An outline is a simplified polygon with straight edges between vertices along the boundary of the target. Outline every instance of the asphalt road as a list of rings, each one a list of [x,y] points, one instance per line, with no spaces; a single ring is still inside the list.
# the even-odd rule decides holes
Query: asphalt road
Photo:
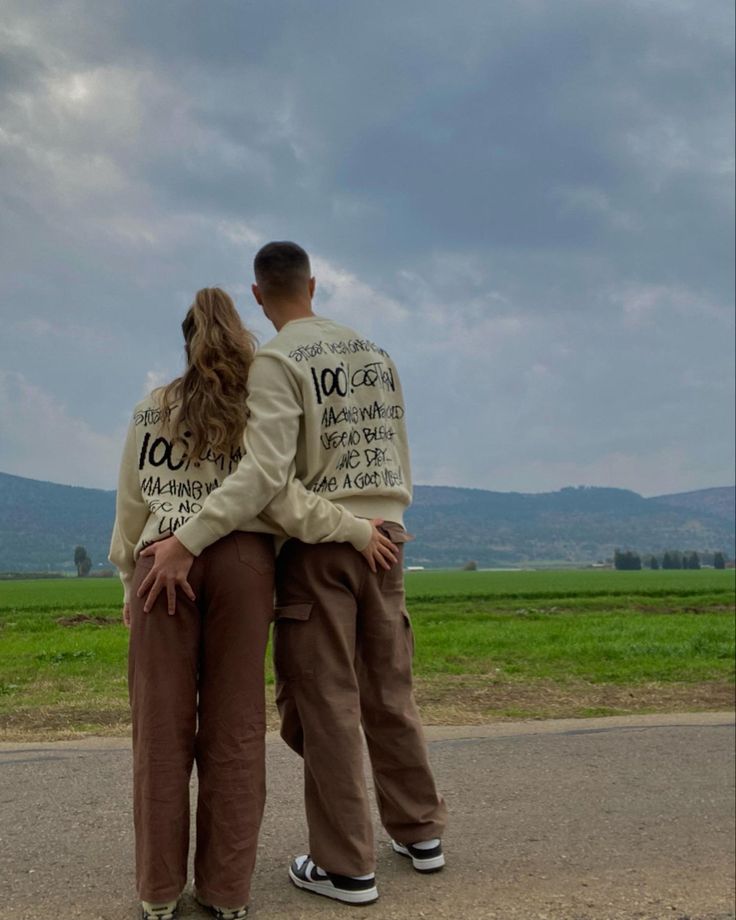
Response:
[[[262,835],[251,913],[255,920],[441,918],[466,920],[734,920],[734,714],[704,714],[515,723],[429,730],[430,750],[438,780],[450,806],[451,822],[445,838],[448,866],[442,873],[424,878],[413,872],[406,861],[390,852],[385,833],[378,831],[380,902],[370,907],[349,908],[293,889],[285,878],[289,857],[304,851],[305,834],[299,761],[276,737],[268,740],[269,800]],[[0,919],[5,920],[71,919],[130,920],[137,916],[133,879],[130,807],[131,767],[128,743],[123,739],[94,738],[56,743],[0,743]],[[181,917],[187,920],[204,916],[185,895]]]

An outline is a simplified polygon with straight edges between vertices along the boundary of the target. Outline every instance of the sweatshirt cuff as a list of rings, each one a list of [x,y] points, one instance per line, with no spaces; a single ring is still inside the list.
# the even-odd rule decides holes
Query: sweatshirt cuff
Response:
[[[202,551],[221,538],[216,534],[202,521],[198,518],[194,517],[177,529],[173,534],[182,545],[195,557],[200,555]]]
[[[358,552],[362,552],[370,543],[372,536],[372,524],[366,519],[362,518],[358,518],[349,513],[345,513],[341,522],[336,532],[335,542],[349,542]]]
[[[133,572],[128,573],[120,571],[119,576],[123,587],[124,597],[124,603],[129,603],[132,591]]]

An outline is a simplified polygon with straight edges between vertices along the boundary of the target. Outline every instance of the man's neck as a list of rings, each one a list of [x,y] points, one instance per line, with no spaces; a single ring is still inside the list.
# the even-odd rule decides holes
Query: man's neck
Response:
[[[277,331],[279,331],[289,322],[299,319],[313,318],[315,315],[312,310],[311,303],[290,302],[272,306],[269,310],[271,320]]]

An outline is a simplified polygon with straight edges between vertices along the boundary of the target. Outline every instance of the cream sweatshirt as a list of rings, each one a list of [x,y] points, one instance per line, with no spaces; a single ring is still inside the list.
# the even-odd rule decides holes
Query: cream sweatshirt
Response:
[[[387,352],[349,328],[319,316],[290,321],[258,352],[250,371],[248,404],[250,415],[244,438],[245,455],[221,487],[206,497],[201,510],[178,528],[176,536],[194,555],[233,530],[248,529],[246,525],[288,485],[291,473],[308,488],[312,497],[321,496],[362,518],[377,518],[403,524],[403,514],[411,499],[411,477],[403,395],[396,367]],[[281,518],[286,509],[286,501],[268,512],[293,536],[293,523]]]
[[[175,533],[202,508],[208,496],[213,495],[236,469],[243,455],[243,449],[239,447],[231,454],[217,454],[210,449],[198,458],[188,456],[185,438],[172,440],[166,436],[155,391],[136,406],[128,431],[121,461],[116,502],[116,516],[108,559],[119,569],[127,602],[137,557],[144,546]],[[360,551],[370,542],[371,530],[369,522],[358,518],[345,509],[306,489],[294,476],[294,468],[292,463],[278,491],[264,500],[260,514],[238,516],[236,529],[267,533],[282,539],[293,536],[307,543],[330,542],[349,542]]]

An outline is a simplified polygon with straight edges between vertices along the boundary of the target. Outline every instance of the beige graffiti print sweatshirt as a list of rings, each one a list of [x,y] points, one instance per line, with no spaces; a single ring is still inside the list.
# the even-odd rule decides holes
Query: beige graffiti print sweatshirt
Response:
[[[228,454],[206,450],[199,458],[188,455],[186,437],[171,439],[163,422],[155,391],[135,407],[122,455],[116,501],[116,516],[109,554],[110,561],[118,568],[128,601],[137,556],[146,545],[174,534],[203,507],[208,496],[212,495],[238,466],[243,454],[242,447]],[[314,492],[310,492],[293,477],[293,464],[285,476],[284,486],[259,515],[238,517],[236,529],[267,533],[282,539],[293,535],[306,542],[349,542],[360,551],[370,541],[370,524]]]
[[[247,529],[258,513],[288,485],[291,473],[308,489],[312,499],[322,497],[362,519],[380,518],[400,524],[411,499],[411,480],[403,395],[396,368],[388,353],[350,328],[319,316],[290,321],[257,353],[249,377],[249,419],[244,438],[245,455],[220,487],[206,497],[201,510],[178,528],[175,535],[194,555],[233,530]],[[291,535],[300,536],[294,529],[297,520],[304,516],[304,496],[287,514],[286,500],[267,512]],[[371,535],[364,531],[363,547],[350,538],[356,548],[365,548]],[[350,529],[349,519],[340,526]]]

